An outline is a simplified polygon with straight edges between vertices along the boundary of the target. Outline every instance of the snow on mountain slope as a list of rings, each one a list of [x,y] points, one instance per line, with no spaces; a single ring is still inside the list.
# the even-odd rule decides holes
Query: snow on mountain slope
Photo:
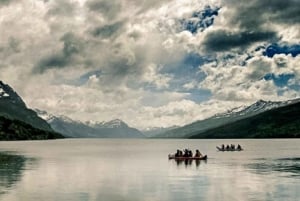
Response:
[[[293,99],[295,100],[281,101],[272,102],[274,101],[268,101],[260,100],[249,106],[243,106],[235,108],[224,113],[218,114],[212,117],[216,118],[229,117],[237,116],[250,115],[263,112],[280,107],[282,107],[293,103],[300,102],[300,99]]]
[[[129,127],[126,123],[119,119],[115,119],[107,122],[89,121],[85,122],[85,124],[95,128],[127,128]]]
[[[25,103],[22,99],[9,85],[5,84],[1,81],[0,82],[0,116],[2,116],[8,119],[13,120],[18,120],[26,123],[36,128],[49,131],[53,131],[46,121],[39,117],[38,116],[34,111],[27,107]]]
[[[107,122],[88,121],[83,123],[83,122],[73,120],[65,116],[55,116],[47,113],[46,111],[36,110],[40,117],[45,119],[49,123],[53,129],[70,137],[77,137],[84,138],[88,137],[93,138],[143,138],[145,137],[141,132],[134,128],[129,127],[126,123],[119,119],[117,119]]]
[[[0,88],[0,98],[3,97],[9,97],[9,94],[6,93],[3,89],[4,88]],[[0,85],[0,87],[1,87],[1,86]]]
[[[0,98],[3,102],[4,100],[8,102],[9,101],[10,103],[19,104],[25,106],[25,104],[19,95],[8,85],[4,83],[0,80]]]
[[[266,101],[260,100],[249,106],[242,106],[228,111],[224,113],[218,114],[206,119],[197,121],[179,128],[173,129],[162,133],[157,135],[156,137],[161,138],[185,138],[205,131],[220,126],[243,119],[262,113],[269,110],[281,107],[286,106],[293,103],[300,102],[300,99],[293,99],[295,100],[281,101],[274,102],[270,101]]]

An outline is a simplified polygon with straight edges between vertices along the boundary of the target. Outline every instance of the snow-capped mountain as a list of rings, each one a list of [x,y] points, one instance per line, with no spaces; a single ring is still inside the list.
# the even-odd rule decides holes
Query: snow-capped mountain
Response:
[[[293,99],[295,100],[281,101],[276,102],[260,100],[256,102],[249,106],[242,106],[228,111],[224,113],[218,114],[206,119],[198,121],[192,123],[179,128],[173,129],[160,134],[155,137],[162,138],[184,138],[189,137],[198,133],[230,123],[256,115],[273,109],[278,108],[299,102],[300,102],[300,99]]]
[[[278,107],[273,108],[259,113],[255,115],[251,116],[213,128],[200,132],[193,134],[190,138],[250,138],[300,138],[300,102],[296,100],[294,101],[288,102],[289,104]],[[271,103],[272,106],[277,105]]]
[[[56,120],[56,119],[60,119],[62,121],[70,123],[81,123],[80,121],[76,121],[71,119],[71,118],[68,117],[63,115],[55,116],[46,112],[47,111],[38,110],[40,109],[35,109],[35,110],[39,117],[40,117],[45,120],[49,123],[50,123]]]
[[[300,102],[300,99],[293,99],[295,100],[281,101],[275,101],[277,102],[272,101],[268,101],[260,100],[256,102],[249,106],[242,106],[235,108],[232,109],[224,113],[214,115],[214,118],[231,117],[235,116],[239,116],[250,115],[259,113],[263,112],[276,108],[285,106],[293,103]]]
[[[1,89],[0,87],[0,99],[2,97],[9,97],[9,94],[4,91],[2,87]],[[0,86],[1,87],[1,83],[0,82]]]
[[[46,120],[51,126],[54,130],[63,134],[68,137],[89,138],[143,138],[145,137],[141,132],[134,128],[129,127],[128,125],[121,120],[117,119],[106,122],[95,122],[91,121],[83,122],[72,120],[71,118],[64,116],[55,116],[47,113],[47,112],[36,109],[36,111],[40,117]]]
[[[99,122],[87,121],[86,124],[92,127],[97,128],[128,128],[128,125],[126,123],[119,119],[115,119],[107,122],[102,121],[104,122]]]
[[[0,80],[0,100],[8,102],[15,104],[17,104],[25,106],[25,104],[19,95],[8,85],[4,83]]]
[[[34,111],[28,108],[22,99],[9,85],[5,84],[1,81],[0,82],[0,116],[2,116],[8,119],[14,120],[18,120],[26,123],[36,128],[49,131],[53,131],[46,121],[38,116]]]

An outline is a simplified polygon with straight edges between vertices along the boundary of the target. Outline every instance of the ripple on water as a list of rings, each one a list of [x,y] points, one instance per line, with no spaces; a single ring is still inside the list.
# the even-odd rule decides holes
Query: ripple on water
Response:
[[[290,177],[300,177],[300,158],[288,158],[268,159],[260,158],[254,161],[256,161],[257,162],[250,163],[245,165],[245,167],[251,171],[256,173],[259,174],[265,174],[265,175],[277,173],[279,175],[277,176]]]

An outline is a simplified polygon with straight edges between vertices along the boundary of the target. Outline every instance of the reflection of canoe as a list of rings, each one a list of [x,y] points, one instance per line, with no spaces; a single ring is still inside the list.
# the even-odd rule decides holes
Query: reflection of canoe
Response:
[[[232,148],[226,149],[227,148],[223,149],[217,146],[216,149],[217,147],[218,151],[242,151],[243,149],[242,148],[240,149],[237,148],[233,149]]]
[[[168,155],[169,160],[170,159],[181,160],[206,160],[207,159],[207,155],[205,155],[201,157],[175,157],[175,155]]]

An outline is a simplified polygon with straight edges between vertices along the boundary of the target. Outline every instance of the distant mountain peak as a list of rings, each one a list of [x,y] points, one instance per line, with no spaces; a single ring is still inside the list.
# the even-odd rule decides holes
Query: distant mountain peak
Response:
[[[108,138],[143,138],[145,137],[139,130],[130,127],[120,119],[115,119],[108,122],[102,122],[90,120],[85,122],[77,121],[65,116],[59,115],[61,116],[55,116],[47,113],[47,112],[36,109],[36,111],[40,117],[45,119],[52,127],[52,128],[58,132],[65,134],[65,136],[74,137],[88,137],[93,138],[97,137]]]
[[[103,126],[103,127],[112,128],[125,128],[129,126],[126,124],[126,123],[119,119],[115,119],[104,123]]]
[[[50,114],[47,112],[42,110],[36,109],[35,110],[35,111],[38,115],[40,117],[48,122],[51,122],[57,119],[61,119],[59,120],[70,123],[81,123],[80,121],[76,121],[64,115],[57,115],[57,116]]]

